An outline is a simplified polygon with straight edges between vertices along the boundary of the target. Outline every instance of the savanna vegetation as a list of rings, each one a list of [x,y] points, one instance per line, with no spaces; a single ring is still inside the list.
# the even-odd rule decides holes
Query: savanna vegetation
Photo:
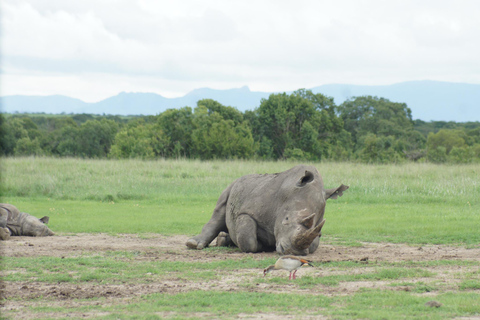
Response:
[[[234,248],[210,248],[200,251],[187,249],[184,244],[189,236],[197,234],[210,216],[220,193],[233,180],[245,174],[279,172],[296,165],[296,161],[229,161],[110,159],[88,159],[37,157],[2,158],[2,200],[36,216],[50,215],[50,228],[56,232],[55,237],[11,240],[3,247],[8,249],[2,259],[2,277],[7,295],[1,315],[10,318],[60,319],[67,318],[132,319],[218,319],[264,317],[268,318],[337,319],[438,319],[479,316],[480,312],[480,266],[478,258],[480,239],[480,184],[478,163],[456,166],[414,162],[378,165],[358,163],[312,162],[322,174],[327,188],[343,183],[350,186],[343,196],[327,203],[326,221],[319,250],[309,257],[317,267],[299,270],[299,279],[292,281],[282,271],[263,278],[262,269],[276,260],[276,253],[243,254]],[[439,308],[424,305],[432,299],[441,304]],[[409,251],[394,256],[399,247]]]
[[[258,107],[252,111],[242,112],[209,99],[200,100],[195,108],[186,107],[168,110],[155,116],[133,116],[129,117],[81,115],[44,115],[6,114],[0,118],[3,137],[0,142],[0,154],[7,156],[40,156],[123,159],[130,158],[153,159],[163,158],[214,159],[297,160],[312,161],[335,160],[369,163],[397,163],[407,161],[426,161],[436,163],[468,163],[480,161],[480,122],[461,123],[437,121],[427,122],[412,119],[411,111],[406,104],[369,96],[352,98],[337,106],[332,98],[303,89],[290,94],[273,94],[267,99],[263,99]]]

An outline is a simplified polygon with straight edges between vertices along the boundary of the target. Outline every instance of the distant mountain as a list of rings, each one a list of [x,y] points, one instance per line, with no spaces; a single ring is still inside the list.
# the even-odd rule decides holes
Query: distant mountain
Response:
[[[251,110],[259,106],[262,98],[268,98],[271,93],[267,92],[253,92],[246,86],[241,88],[222,90],[203,88],[194,90],[182,97],[176,98],[167,98],[154,93],[129,93],[123,92],[117,95],[95,103],[87,103],[80,100],[60,95],[46,96],[6,96],[1,98],[1,104],[2,112],[15,113],[13,112],[75,113],[109,114],[130,115],[155,115],[172,108],[180,108],[186,106],[195,107],[198,100],[205,99],[213,99],[227,106],[233,106],[242,111]],[[332,97],[337,105],[352,97],[368,95],[386,98],[394,102],[404,102],[412,111],[413,118],[426,121],[435,120],[463,122],[472,121],[480,121],[480,85],[431,81],[410,81],[391,85],[379,86],[365,86],[342,84],[332,84],[311,88],[314,93],[320,93]]]
[[[81,100],[61,95],[39,96],[11,95],[13,96],[7,96],[0,98],[1,103],[0,107],[2,112],[15,113],[13,112],[32,113],[37,113],[39,112],[50,113],[75,112],[72,110],[77,110],[85,107],[89,104]]]
[[[459,122],[480,121],[480,85],[473,84],[455,83],[432,81],[410,81],[391,85],[381,86],[365,86],[334,84],[317,87],[310,89],[315,93],[321,93],[334,98],[337,105],[352,97],[368,95],[386,98],[394,102],[399,102],[406,103],[408,107],[412,110],[412,115],[414,119],[420,119],[426,121],[434,120],[441,121],[454,121]]]

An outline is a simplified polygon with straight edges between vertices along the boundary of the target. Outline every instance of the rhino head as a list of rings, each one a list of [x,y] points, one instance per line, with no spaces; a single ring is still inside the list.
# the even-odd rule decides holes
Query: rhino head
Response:
[[[30,215],[26,214],[21,227],[22,231],[21,230],[21,235],[26,236],[32,236],[36,237],[45,236],[50,236],[55,235],[47,226],[49,219],[50,218],[46,216],[40,219]]]
[[[276,251],[281,254],[305,255],[309,253],[309,249],[313,242],[321,236],[321,230],[325,223],[324,215],[326,200],[330,198],[335,199],[343,194],[343,191],[347,190],[349,186],[342,185],[337,188],[325,190],[322,179],[317,170],[313,168],[313,170],[306,170],[298,174],[296,179],[286,179],[282,185],[279,192],[279,198],[284,199],[277,212],[274,230],[276,242]]]

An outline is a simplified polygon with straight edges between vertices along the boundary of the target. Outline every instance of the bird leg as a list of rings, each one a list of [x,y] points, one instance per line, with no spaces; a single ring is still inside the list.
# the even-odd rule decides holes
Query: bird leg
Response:
[[[297,270],[294,270],[293,275],[293,279],[296,279],[296,274]]]

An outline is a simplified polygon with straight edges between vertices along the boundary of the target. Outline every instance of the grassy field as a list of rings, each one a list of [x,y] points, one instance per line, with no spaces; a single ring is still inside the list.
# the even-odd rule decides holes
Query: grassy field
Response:
[[[8,284],[20,286],[65,284],[85,288],[89,285],[128,286],[140,283],[167,283],[176,279],[182,283],[219,283],[208,290],[191,289],[184,292],[149,292],[113,303],[102,296],[82,297],[70,305],[41,304],[38,300],[55,301],[49,296],[36,297],[20,309],[35,318],[61,318],[82,313],[97,318],[230,318],[261,313],[278,317],[306,312],[300,318],[320,316],[335,319],[367,318],[372,319],[441,319],[462,316],[480,316],[480,260],[449,259],[421,262],[375,261],[365,266],[348,260],[327,263],[321,267],[329,274],[313,274],[300,278],[294,285],[283,277],[260,278],[255,273],[276,260],[274,255],[247,255],[231,249],[210,248],[203,253],[195,253],[194,260],[213,256],[215,261],[163,261],[162,256],[175,254],[166,249],[154,251],[155,261],[143,250],[107,250],[63,257],[53,256],[8,256],[3,258],[4,279]],[[297,164],[292,162],[272,162],[159,160],[155,161],[126,160],[121,161],[37,158],[5,158],[1,160],[2,176],[2,202],[12,203],[21,210],[36,216],[50,215],[50,228],[60,236],[101,233],[116,237],[126,234],[136,234],[147,239],[156,234],[171,236],[198,234],[210,216],[220,193],[235,179],[245,174],[281,172]],[[475,249],[480,247],[480,165],[442,166],[429,164],[371,165],[348,163],[313,163],[322,175],[326,188],[334,188],[342,183],[351,186],[341,198],[328,202],[321,244],[354,250],[368,243],[388,243],[421,246],[437,245]],[[324,295],[316,291],[364,281],[383,284],[380,288],[366,289],[345,295]],[[232,293],[222,287],[232,272],[239,272],[244,277]],[[443,284],[438,270],[448,267],[455,284]],[[433,298],[443,303],[442,308],[427,308],[423,304]],[[289,287],[282,293],[259,289]],[[18,303],[25,297],[13,296],[9,300]],[[17,308],[8,314],[13,318],[19,315]],[[409,290],[391,290],[399,285]]]
[[[34,158],[2,159],[2,187],[3,201],[14,204],[22,210],[38,216],[49,214],[52,229],[67,233],[90,232],[127,233],[196,234],[210,217],[219,195],[235,178],[252,173],[271,173],[283,171],[292,167],[296,163],[278,162],[251,162],[235,161],[229,162],[171,161],[120,161]],[[351,186],[342,198],[328,202],[324,235],[330,235],[347,242],[354,241],[450,244],[476,245],[480,243],[480,214],[480,165],[442,166],[427,164],[384,165],[380,166],[344,163],[320,163],[315,165],[322,174],[326,188],[334,188],[342,183]]]

